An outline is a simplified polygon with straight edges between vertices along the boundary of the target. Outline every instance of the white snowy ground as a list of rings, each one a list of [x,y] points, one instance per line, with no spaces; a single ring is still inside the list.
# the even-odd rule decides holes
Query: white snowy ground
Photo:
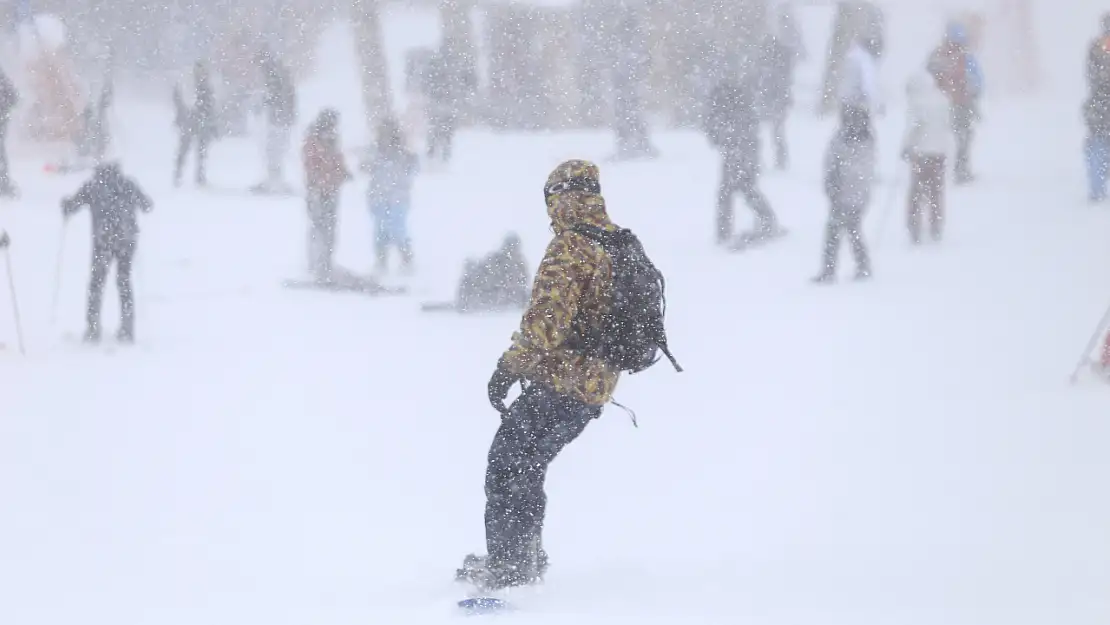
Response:
[[[547,582],[513,623],[1087,625],[1110,623],[1109,389],[1095,382],[1067,386],[1069,369],[1110,296],[1110,212],[1085,204],[1074,102],[1063,98],[991,108],[976,155],[981,182],[951,194],[948,238],[941,246],[910,250],[902,225],[902,189],[880,239],[888,188],[878,189],[869,224],[877,277],[870,284],[814,288],[825,209],[819,186],[821,153],[831,128],[800,113],[791,130],[795,168],[765,176],[765,188],[792,234],[771,248],[730,256],[710,246],[716,160],[699,136],[662,133],[659,162],[603,166],[603,186],[614,220],[637,230],[669,279],[671,342],[687,372],[677,376],[665,365],[622,382],[617,398],[638,410],[641,427],[634,430],[620,410],[609,410],[552,467],[546,542],[554,563]],[[449,580],[465,552],[481,550],[484,452],[499,420],[486,403],[484,383],[518,320],[514,315],[474,318],[419,314],[418,300],[449,296],[463,257],[486,252],[511,228],[521,232],[533,267],[549,238],[539,191],[549,168],[566,157],[604,158],[612,146],[605,135],[530,136],[463,133],[450,171],[420,177],[411,221],[420,271],[417,296],[385,299],[286,291],[278,285],[304,265],[303,209],[297,202],[171,189],[168,113],[135,106],[126,119],[150,121],[149,131],[130,127],[123,164],[154,194],[157,212],[146,217],[137,268],[139,346],[112,352],[73,346],[61,336],[81,333],[88,250],[88,216],[75,218],[65,237],[60,317],[50,323],[51,288],[62,221],[56,204],[81,178],[46,179],[31,161],[16,166],[25,199],[0,207],[0,224],[9,230],[29,355],[18,356],[6,296],[0,297],[0,522],[0,622],[13,625],[259,625],[434,624],[458,618],[452,603],[464,593]],[[344,195],[339,261],[356,270],[370,267],[370,226],[357,181]],[[259,174],[258,151],[244,141],[215,147],[210,178],[219,187],[246,186]],[[881,126],[886,180],[899,179],[896,149],[902,114],[894,110]],[[111,285],[103,318],[111,332],[118,316]],[[326,101],[318,85],[305,100]]]

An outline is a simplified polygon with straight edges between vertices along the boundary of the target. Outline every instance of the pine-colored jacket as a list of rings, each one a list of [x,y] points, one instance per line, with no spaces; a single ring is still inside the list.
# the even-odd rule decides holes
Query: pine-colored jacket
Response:
[[[612,285],[612,261],[600,245],[573,230],[576,224],[586,224],[616,231],[616,226],[609,220],[602,195],[582,191],[570,191],[548,197],[547,208],[555,234],[538,268],[529,305],[522,318],[520,330],[513,335],[512,344],[502,357],[502,363],[511,371],[530,381],[551,386],[555,391],[591,405],[603,405],[610,401],[620,373],[601,359],[588,356],[571,346],[575,336],[574,327],[597,327],[610,305]]]

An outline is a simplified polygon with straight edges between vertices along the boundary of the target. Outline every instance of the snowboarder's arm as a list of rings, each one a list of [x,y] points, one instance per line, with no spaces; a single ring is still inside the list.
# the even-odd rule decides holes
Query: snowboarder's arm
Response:
[[[130,192],[132,200],[134,206],[138,207],[143,213],[149,213],[153,208],[153,203],[150,197],[134,182],[130,182]]]
[[[61,203],[61,207],[63,212],[63,216],[68,217],[81,209],[82,207],[90,205],[91,201],[92,187],[92,182],[85,182],[74,195],[64,198]]]
[[[523,316],[520,331],[516,336],[513,349],[533,349],[544,353],[556,350],[565,344],[573,321],[577,314],[582,291],[582,281],[578,276],[584,269],[583,264],[585,259],[581,258],[570,238],[582,236],[565,232],[551,242],[538,269],[533,285],[530,305]]]

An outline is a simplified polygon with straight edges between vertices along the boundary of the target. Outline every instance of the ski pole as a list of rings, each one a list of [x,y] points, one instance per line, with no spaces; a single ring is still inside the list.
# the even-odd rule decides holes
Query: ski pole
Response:
[[[17,338],[17,342],[19,349],[21,355],[26,355],[21,322],[14,281],[10,251],[6,245],[4,250],[9,289],[12,303],[13,316],[16,327]]]
[[[65,221],[61,230],[57,254],[56,261],[51,308],[51,320],[50,322],[52,326],[56,324],[58,306],[61,287],[63,261],[64,257],[65,241],[68,221]]]
[[[1070,384],[1076,384],[1079,374],[1084,365],[1088,364],[1090,359],[1090,355],[1101,338],[1103,333],[1110,321],[1110,306],[1108,306],[1104,315],[1096,328],[1072,373],[1070,379]]]

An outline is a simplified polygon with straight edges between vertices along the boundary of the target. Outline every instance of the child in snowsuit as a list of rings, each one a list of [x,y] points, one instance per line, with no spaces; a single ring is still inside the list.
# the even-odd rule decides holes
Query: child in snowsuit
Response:
[[[813,280],[818,283],[829,283],[835,281],[841,234],[846,231],[857,267],[856,279],[865,279],[871,276],[870,258],[862,238],[862,221],[870,198],[874,175],[874,141],[871,131],[870,117],[865,109],[845,107],[841,115],[841,126],[831,141],[825,160],[825,190],[830,202],[830,212],[826,230],[826,236],[822,271]]]
[[[387,120],[379,127],[375,154],[365,166],[370,176],[370,185],[367,192],[368,205],[374,222],[375,260],[375,273],[380,274],[387,271],[389,249],[396,247],[401,256],[403,268],[407,271],[412,269],[413,253],[407,227],[407,218],[411,203],[412,186],[418,169],[418,158],[407,149],[404,138],[397,124],[391,120]]]
[[[209,144],[214,135],[214,99],[209,72],[202,62],[197,62],[194,67],[195,102],[191,108],[186,104],[179,88],[174,89],[174,101],[177,114],[176,123],[179,133],[179,141],[174,170],[174,186],[180,186],[186,160],[195,145],[196,149],[195,169],[195,181],[198,186],[206,185],[206,161]]]
[[[338,112],[332,109],[325,109],[320,113],[306,136],[302,152],[306,186],[306,206],[310,223],[308,249],[310,271],[318,281],[328,281],[332,276],[338,214],[339,193],[343,184],[352,178],[340,148],[337,130]]]
[[[470,260],[466,262],[458,290],[455,309],[459,312],[490,312],[517,309],[522,310],[527,305],[530,296],[528,267],[520,249],[520,238],[514,233],[510,233],[505,239],[500,249],[480,260]]]
[[[136,211],[150,212],[153,205],[150,199],[133,180],[123,175],[116,164],[103,164],[96,167],[91,179],[82,185],[74,195],[62,200],[63,215],[66,219],[86,205],[92,214],[93,258],[86,313],[87,327],[84,337],[89,342],[99,341],[101,333],[100,317],[103,292],[111,262],[116,261],[117,285],[121,301],[121,323],[117,338],[122,342],[131,342],[134,338],[134,303],[131,278],[132,261],[139,233]]]
[[[912,78],[907,88],[908,117],[902,155],[911,166],[911,180],[908,203],[907,224],[911,240],[915,244],[921,243],[921,212],[927,208],[932,239],[939,241],[943,236],[946,169],[946,156],[950,149],[951,128],[949,122],[949,107],[947,98],[939,87],[937,78],[928,72],[921,71]]]
[[[937,76],[941,88],[949,98],[950,104],[951,125],[956,138],[955,179],[958,184],[965,184],[973,180],[970,162],[971,143],[974,137],[974,124],[979,118],[979,100],[983,87],[983,75],[977,59],[970,49],[966,29],[960,24],[949,24],[944,42],[933,53],[929,62],[929,70]]]
[[[718,244],[729,242],[733,236],[733,196],[738,192],[742,194],[757,217],[757,224],[752,234],[756,237],[771,236],[778,228],[777,218],[766,198],[758,188],[760,168],[760,122],[755,100],[754,85],[744,85],[732,82],[724,82],[714,89],[706,118],[706,131],[709,141],[722,152],[722,166],[717,201],[716,235]]]

